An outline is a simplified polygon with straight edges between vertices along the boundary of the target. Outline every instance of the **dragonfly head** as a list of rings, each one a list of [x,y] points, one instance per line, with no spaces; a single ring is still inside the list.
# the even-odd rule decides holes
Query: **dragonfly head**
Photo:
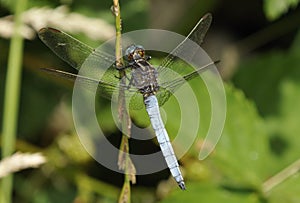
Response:
[[[140,59],[145,59],[145,49],[140,45],[131,45],[126,49],[125,53],[126,59],[130,62]]]

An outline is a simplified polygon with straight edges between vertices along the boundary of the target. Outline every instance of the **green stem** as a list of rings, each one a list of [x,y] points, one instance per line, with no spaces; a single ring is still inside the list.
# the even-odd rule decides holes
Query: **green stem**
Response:
[[[121,193],[119,197],[119,203],[129,203],[131,200],[131,194],[130,181],[135,184],[135,169],[133,164],[129,156],[129,144],[128,140],[130,136],[131,128],[131,121],[128,113],[126,108],[126,104],[124,88],[120,88],[119,95],[119,102],[118,100],[119,108],[119,119],[121,123],[123,135],[122,133],[122,140],[120,145],[120,149],[118,162],[119,168],[125,172],[125,175],[123,187]],[[113,0],[113,5],[112,9],[115,16],[116,38],[115,50],[116,60],[116,64],[117,68],[123,67],[124,63],[122,57],[122,52],[121,29],[122,31],[121,22],[121,15],[120,8],[118,0]],[[119,76],[121,79],[120,83],[123,87],[126,83],[126,79],[125,74],[126,74],[124,70],[120,69],[119,72]]]
[[[264,182],[262,188],[263,192],[265,195],[267,194],[275,187],[286,180],[300,171],[300,159],[299,159],[293,163],[275,175]]]
[[[14,32],[11,41],[9,53],[7,74],[5,87],[4,108],[3,120],[2,153],[3,158],[8,156],[12,154],[15,148],[15,144],[17,129],[17,122],[19,106],[19,95],[20,89],[21,71],[23,48],[23,40],[20,34],[22,25],[21,16],[22,12],[26,9],[27,0],[18,0],[16,3],[15,21],[14,28]],[[13,175],[10,175],[2,179],[1,186],[1,202],[6,203],[10,203],[11,201]]]

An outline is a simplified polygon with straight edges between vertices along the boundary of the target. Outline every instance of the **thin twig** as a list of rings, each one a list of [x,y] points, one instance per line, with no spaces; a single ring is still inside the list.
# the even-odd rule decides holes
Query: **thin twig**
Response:
[[[300,168],[300,159],[299,159],[293,163],[269,179],[263,183],[262,189],[264,194],[265,194],[269,193],[272,189],[284,181],[298,172],[299,172]]]
[[[122,128],[122,140],[120,146],[118,161],[118,165],[121,170],[124,170],[125,174],[124,182],[122,190],[119,199],[119,203],[129,203],[131,198],[130,182],[135,183],[135,172],[136,174],[135,168],[129,156],[129,144],[128,140],[130,136],[131,128],[131,121],[128,113],[126,107],[125,92],[124,88],[120,88],[118,101],[119,107],[118,114],[119,112],[119,118]],[[116,63],[116,67],[119,68],[119,76],[121,79],[120,84],[124,87],[126,83],[125,70],[121,69],[124,65],[122,57],[122,53],[121,30],[122,30],[121,23],[121,15],[120,8],[118,0],[113,0],[112,12],[115,16],[116,22],[115,26],[116,28],[116,42],[115,47]]]
[[[46,158],[40,153],[32,153],[34,154],[27,153],[23,153],[17,152],[11,156],[3,159],[0,163],[0,178],[4,178],[3,177],[18,171],[29,168],[36,168],[45,163],[46,162]]]

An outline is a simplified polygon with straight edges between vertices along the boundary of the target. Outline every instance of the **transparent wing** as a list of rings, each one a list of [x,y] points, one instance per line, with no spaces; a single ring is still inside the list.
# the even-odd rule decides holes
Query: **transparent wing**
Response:
[[[121,83],[119,83],[116,87],[116,83],[109,83],[105,82],[101,79],[99,80],[92,78],[67,72],[59,70],[46,68],[42,68],[41,70],[46,72],[49,74],[57,77],[66,79],[70,81],[75,82],[75,80],[80,83],[80,86],[88,90],[94,90],[96,85],[97,87],[97,92],[100,96],[113,101],[117,103],[117,101],[113,99],[118,99],[111,96],[114,94],[118,94],[119,91],[121,87],[125,89],[125,96],[128,102],[131,109],[138,110],[144,108],[143,99],[142,94],[138,92],[138,90],[133,86],[121,85]]]
[[[184,58],[188,60],[194,58],[193,51],[195,53],[198,51],[196,50],[190,50],[187,41],[191,40],[195,42],[200,46],[203,42],[205,36],[209,28],[212,21],[212,14],[208,13],[200,19],[196,25],[184,40],[166,57],[157,69],[158,73],[158,81],[160,86],[160,90],[157,94],[158,102],[159,100],[159,105],[163,105],[176,90],[187,81],[198,76],[200,72],[204,71],[215,63],[213,62],[208,64],[200,68],[189,73],[187,73],[188,69],[184,66],[178,66],[178,63],[173,64],[177,59],[177,55],[184,55]]]
[[[174,93],[177,89],[179,87],[184,83],[194,78],[199,76],[199,74],[205,71],[210,68],[214,65],[220,62],[221,61],[217,61],[209,63],[204,66],[203,66],[188,74],[181,76],[178,77],[173,80],[172,81],[165,84],[164,82],[162,85],[163,87],[164,85],[164,88],[169,90],[170,92]]]
[[[58,56],[74,68],[79,70],[84,66],[84,74],[91,77],[74,74],[68,72],[52,69],[41,69],[48,73],[55,76],[64,78],[68,80],[74,81],[76,80],[81,83],[84,88],[89,89],[93,89],[92,87],[98,84],[97,92],[103,97],[108,99],[112,99],[112,94],[120,89],[119,79],[115,76],[119,76],[118,72],[112,65],[115,61],[115,57],[101,50],[96,50],[63,32],[52,28],[42,28],[38,34],[40,39]],[[122,86],[126,91],[125,97],[130,99],[130,108],[135,109],[139,109],[143,108],[143,99],[141,95],[134,86]],[[95,77],[100,71],[102,76],[101,79],[95,78]]]
[[[159,76],[160,74],[162,78],[172,79],[172,76],[167,75],[171,72],[166,71],[167,67],[168,68],[177,72],[178,72],[175,65],[174,67],[173,64],[176,60],[177,56],[183,54],[186,52],[190,53],[191,52],[187,50],[190,48],[186,46],[186,41],[191,40],[195,42],[200,46],[203,42],[205,36],[209,28],[212,21],[212,14],[208,13],[202,17],[195,26],[185,39],[166,57],[157,69]],[[191,55],[189,56],[185,56],[188,57],[194,57]]]
[[[104,65],[112,65],[115,61],[115,57],[106,53],[96,50],[74,38],[66,33],[56,29],[52,28],[42,28],[38,33],[39,38],[58,56],[74,68],[79,70],[87,58],[90,57],[99,62],[99,67],[108,67]]]
[[[110,84],[102,81],[100,79],[99,81],[95,79],[79,75],[63,71],[54,69],[42,68],[41,70],[46,72],[51,75],[66,79],[70,81],[74,81],[77,79],[78,81],[82,86],[83,87],[87,89],[94,89],[91,87],[99,86],[97,90],[97,91],[101,92],[101,96],[102,96],[108,99],[111,99],[111,96],[114,91],[118,91],[119,88],[114,84]]]
[[[65,33],[61,31],[57,30],[53,28],[42,28],[38,33],[40,39],[58,56],[74,68],[80,70],[82,66],[88,67],[84,69],[90,73],[86,75],[96,75],[96,73],[102,73],[107,72],[106,69],[114,64],[115,60],[114,56],[100,50],[96,50]],[[109,70],[110,74],[105,74],[106,78],[102,78],[103,82],[118,85],[119,80],[115,76],[119,75],[117,70],[113,69]]]
[[[201,67],[190,73],[182,76],[178,76],[171,81],[172,82],[162,83],[160,87],[160,91],[157,93],[157,97],[159,102],[159,105],[162,106],[176,90],[186,82],[194,78],[199,76],[199,74],[205,71],[210,68],[211,68],[211,66],[216,64],[220,62],[219,61],[215,61],[207,64],[206,65]]]

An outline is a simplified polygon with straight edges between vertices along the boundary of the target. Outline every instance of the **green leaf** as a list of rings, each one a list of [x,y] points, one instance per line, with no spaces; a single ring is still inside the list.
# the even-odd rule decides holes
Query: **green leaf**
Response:
[[[299,80],[300,76],[299,65],[299,48],[300,36],[299,33],[290,51],[274,51],[264,54],[259,55],[243,63],[234,79],[237,86],[242,87],[248,97],[254,100],[258,106],[260,111],[265,114],[266,118],[261,130],[265,130],[268,136],[268,143],[270,147],[270,153],[263,155],[264,159],[265,172],[263,176],[259,175],[263,181],[268,176],[274,176],[292,163],[299,159],[299,155],[300,139],[298,135],[300,131],[299,122],[300,109],[297,102],[300,100],[300,85]],[[298,202],[296,195],[289,194],[288,189],[280,191],[275,188],[285,188],[294,187],[289,185],[285,187],[286,182],[279,182],[277,186],[271,191],[270,195],[271,201],[280,202]],[[254,171],[259,172],[263,170]]]
[[[222,182],[234,187],[245,187],[259,190],[264,179],[269,176],[270,168],[265,166],[270,158],[267,131],[265,123],[259,115],[254,104],[246,99],[243,93],[229,84],[224,84],[226,93],[227,103],[227,116],[224,130],[220,140],[217,145],[212,157],[208,159],[213,163],[214,167],[217,167],[220,173],[223,177]],[[194,157],[198,157],[199,152],[196,145],[203,139],[207,132],[211,118],[211,103],[209,95],[203,82],[199,84],[199,81],[194,81],[190,84],[196,90],[195,94],[198,100],[198,106],[189,103],[186,107],[190,110],[189,117],[183,119],[181,115],[185,113],[182,106],[180,106],[172,96],[163,108],[167,113],[167,127],[170,137],[174,138],[177,134],[180,126],[181,134],[182,132],[187,140],[196,127],[194,123],[195,117],[192,113],[198,113],[201,115],[198,132],[198,137],[189,155]],[[208,176],[210,175],[198,174],[193,177],[189,177],[194,181],[198,177]],[[189,168],[190,161],[185,164],[186,168]],[[179,149],[183,146],[175,146],[175,149]],[[180,145],[185,145],[184,140]],[[184,126],[182,122],[186,123]],[[196,109],[199,108],[200,112]],[[198,172],[202,173],[203,171]]]
[[[300,32],[296,38],[293,45],[289,51],[280,51],[276,50],[254,56],[247,60],[243,60],[239,67],[238,71],[233,79],[235,85],[239,88],[243,90],[248,98],[252,99],[256,104],[260,113],[264,115],[270,115],[278,113],[279,99],[280,94],[279,90],[280,82],[285,79],[290,78],[297,81],[300,77],[299,61],[300,45]]]
[[[300,132],[299,119],[300,111],[300,107],[297,103],[300,99],[300,82],[290,80],[286,80],[281,83],[280,88],[281,95],[279,102],[280,103],[279,114],[277,117],[272,117],[266,118],[270,129],[272,130],[270,136],[270,141],[273,153],[275,157],[275,165],[272,167],[278,171],[284,167],[290,164],[297,159],[299,159],[300,138],[297,133]]]
[[[232,86],[226,86],[227,108],[227,117],[224,130],[221,138],[217,145],[214,153],[212,159],[226,179],[226,184],[230,185],[233,187],[243,187],[259,189],[262,182],[268,175],[268,167],[266,164],[269,158],[267,134],[264,121],[260,117],[258,114],[254,104],[246,99],[243,93]]]
[[[162,201],[160,202],[163,203],[167,203],[171,202],[174,203],[178,202],[183,203],[181,202],[197,203],[201,202],[214,203],[221,203],[219,202],[226,203],[257,203],[259,202],[258,197],[254,194],[233,193],[223,188],[214,185],[210,183],[189,183],[187,191],[183,191],[185,192],[179,190],[175,191]]]
[[[270,203],[280,203],[285,202],[292,203],[296,203],[300,202],[300,195],[299,197],[300,186],[299,181],[300,183],[300,176],[298,175],[294,175],[296,176],[291,177],[287,180],[273,189],[268,199]]]
[[[280,17],[280,15],[281,15],[287,12],[289,8],[295,8],[297,5],[299,1],[300,0],[264,0],[264,11],[268,19],[273,20]]]
[[[277,172],[298,158],[297,151],[300,142],[296,132],[300,131],[298,123],[300,112],[297,102],[300,98],[299,85],[300,71],[299,67],[300,39],[300,34],[298,34],[289,52],[278,51],[274,51],[254,57],[250,60],[244,62],[241,66],[234,79],[236,85],[242,88],[247,96],[254,100],[261,112],[267,116],[266,122],[269,133],[269,140],[274,157],[272,173],[276,173]]]

